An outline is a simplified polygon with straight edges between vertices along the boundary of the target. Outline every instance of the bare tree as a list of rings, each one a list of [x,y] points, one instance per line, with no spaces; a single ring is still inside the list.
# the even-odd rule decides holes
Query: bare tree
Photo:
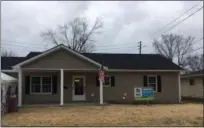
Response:
[[[160,41],[156,40],[154,40],[153,45],[157,53],[158,53],[166,57],[172,61],[174,57],[177,57],[177,61],[179,66],[184,67],[186,66],[184,55],[188,54],[192,49],[192,46],[194,39],[193,37],[189,36],[186,38],[185,38],[181,35],[172,34],[168,34],[166,35],[162,35]]]
[[[201,55],[197,55],[199,54],[195,55],[190,55],[185,58],[186,63],[187,65],[190,69],[191,70],[193,71],[202,70],[204,65],[203,64],[203,56],[204,58],[203,54]]]
[[[194,39],[194,37],[189,36],[185,38],[182,36],[178,36],[177,40],[176,41],[176,46],[177,52],[176,56],[178,60],[178,65],[182,67],[185,67],[187,64],[185,60],[185,55],[188,55],[192,50],[192,46]]]
[[[1,55],[3,57],[12,57],[16,56],[15,52],[6,50],[2,50]]]
[[[176,48],[176,39],[178,38],[177,35],[169,34],[171,35],[161,35],[161,39],[160,41],[158,40],[154,40],[153,45],[157,53],[158,53],[166,57],[172,61],[173,61],[173,57],[175,57],[177,51]]]
[[[70,22],[63,25],[59,25],[55,31],[50,29],[41,33],[41,36],[45,39],[46,39],[56,45],[63,44],[67,46],[73,50],[79,52],[90,52],[93,50],[94,46],[93,42],[95,42],[95,40],[93,40],[93,35],[94,35],[101,32],[98,31],[103,27],[103,24],[100,18],[96,18],[95,22],[94,22],[93,26],[89,26],[88,22],[85,18],[78,17],[76,18]]]

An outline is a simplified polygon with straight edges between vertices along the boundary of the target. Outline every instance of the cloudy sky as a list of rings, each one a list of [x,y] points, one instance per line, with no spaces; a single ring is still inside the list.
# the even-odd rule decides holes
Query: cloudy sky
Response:
[[[128,2],[124,1],[108,1],[104,2],[100,1],[90,1],[86,2],[74,1],[76,2],[66,1],[57,2],[53,1],[37,1],[39,2],[31,1],[3,1],[1,4],[1,44],[3,49],[12,50],[19,56],[24,56],[31,51],[43,51],[53,46],[50,42],[44,41],[40,36],[40,32],[41,32],[49,28],[54,28],[58,25],[68,22],[78,16],[85,17],[89,20],[90,26],[97,17],[103,18],[104,26],[101,34],[94,37],[98,41],[94,44],[96,45],[95,52],[131,53],[138,53],[137,42],[142,41],[144,46],[142,50],[143,53],[152,53],[155,51],[152,47],[152,38],[159,38],[160,34],[174,33],[181,34],[185,36],[195,36],[195,41],[203,38],[203,9],[192,16],[170,31],[166,31],[172,26],[167,27],[164,31],[158,31],[168,23],[183,13],[190,8],[197,4],[197,6],[179,19],[175,24],[194,12],[199,8],[203,6],[203,2],[199,1],[170,1],[166,2],[158,1],[148,1],[142,2],[132,1]],[[193,45],[194,49],[201,47],[203,40]],[[202,48],[194,52],[202,52]]]

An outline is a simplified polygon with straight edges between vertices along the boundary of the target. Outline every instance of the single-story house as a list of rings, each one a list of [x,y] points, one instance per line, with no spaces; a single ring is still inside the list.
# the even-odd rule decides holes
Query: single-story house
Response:
[[[203,91],[204,82],[203,84],[204,80],[204,71],[202,70],[198,70],[200,71],[194,71],[181,75],[181,86],[182,94],[181,92],[182,97],[187,98],[203,98],[203,94],[204,90]]]
[[[164,103],[179,103],[181,99],[180,80],[180,74],[181,68],[166,58],[158,54],[130,54],[96,53],[79,53],[74,51],[63,45],[59,45],[44,52],[31,52],[25,57],[2,57],[2,71],[18,78],[18,105],[22,107],[22,104],[58,104],[63,105],[64,103],[68,103],[76,101],[91,102],[99,102],[101,93],[104,102],[109,102],[114,101],[119,102],[134,103],[134,87],[152,87],[154,91],[154,101]],[[104,65],[105,73],[105,79],[102,90],[99,86],[98,73],[102,63]]]

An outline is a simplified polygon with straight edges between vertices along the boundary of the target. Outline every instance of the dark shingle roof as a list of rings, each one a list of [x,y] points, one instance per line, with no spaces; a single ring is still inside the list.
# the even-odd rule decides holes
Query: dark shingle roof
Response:
[[[156,54],[122,54],[104,53],[83,53],[81,54],[99,63],[102,63],[110,69],[126,69],[145,70],[152,70],[156,69],[163,70],[183,70],[179,66],[171,62],[171,61],[164,57],[160,55]],[[25,57],[2,57],[2,69],[11,69],[11,65],[12,66],[22,61],[33,57],[37,55],[41,54],[41,52],[31,52]]]
[[[42,53],[43,52],[31,52],[26,56],[27,60],[29,58],[31,58],[38,55]]]
[[[12,69],[11,66],[13,66],[25,60],[25,57],[1,57],[1,69],[4,70]]]
[[[103,62],[105,66],[106,66],[110,69],[130,69],[143,70],[147,69],[152,70],[156,69],[175,70],[181,70],[181,68],[166,58],[160,55],[156,54],[116,54],[98,53],[83,53],[83,55],[99,63],[101,63]]]

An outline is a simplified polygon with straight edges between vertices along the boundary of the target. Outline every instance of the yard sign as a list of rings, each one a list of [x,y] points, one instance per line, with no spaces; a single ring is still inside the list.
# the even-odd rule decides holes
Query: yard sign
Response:
[[[134,88],[134,96],[135,100],[153,100],[154,99],[153,94],[153,89],[151,88]]]

